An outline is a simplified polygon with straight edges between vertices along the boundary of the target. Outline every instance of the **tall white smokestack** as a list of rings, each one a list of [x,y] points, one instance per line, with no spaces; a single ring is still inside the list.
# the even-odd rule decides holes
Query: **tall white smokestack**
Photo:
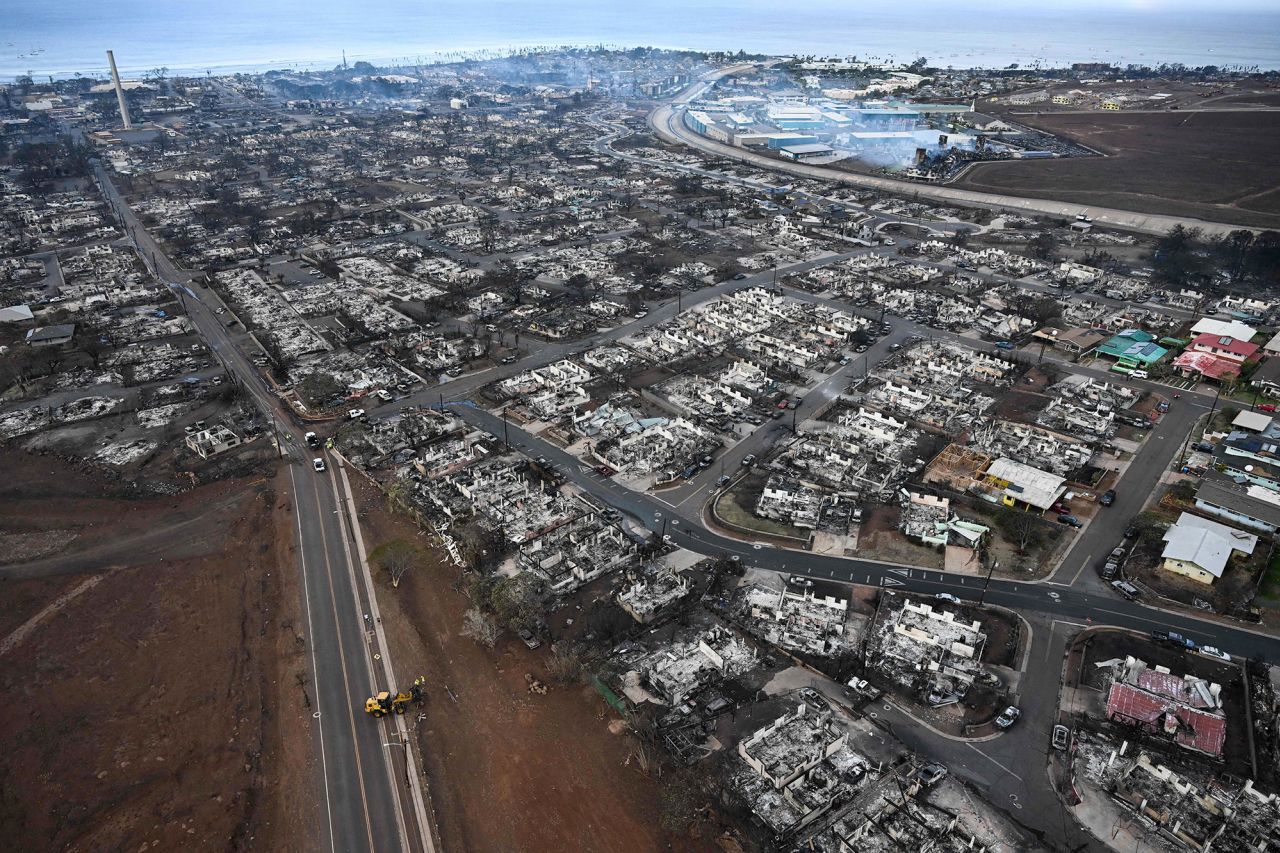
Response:
[[[107,56],[109,63],[114,87],[123,124],[124,130],[131,130],[132,126],[127,107],[124,92],[114,58],[112,50],[107,50]]]

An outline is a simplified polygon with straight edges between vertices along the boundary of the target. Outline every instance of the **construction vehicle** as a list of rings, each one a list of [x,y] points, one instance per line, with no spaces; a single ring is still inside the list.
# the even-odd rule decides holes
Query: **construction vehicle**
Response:
[[[410,705],[423,702],[425,697],[424,687],[425,683],[425,676],[419,676],[409,688],[401,690],[394,694],[387,691],[383,691],[374,696],[367,698],[365,706],[366,712],[376,718],[380,718],[389,713],[404,714]]]

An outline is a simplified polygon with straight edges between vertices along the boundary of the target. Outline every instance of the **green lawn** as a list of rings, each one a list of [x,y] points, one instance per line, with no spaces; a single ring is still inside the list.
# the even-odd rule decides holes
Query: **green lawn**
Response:
[[[753,530],[764,534],[806,540],[808,535],[797,528],[767,519],[758,517],[737,504],[734,494],[726,494],[716,503],[716,511],[723,520],[742,529]]]

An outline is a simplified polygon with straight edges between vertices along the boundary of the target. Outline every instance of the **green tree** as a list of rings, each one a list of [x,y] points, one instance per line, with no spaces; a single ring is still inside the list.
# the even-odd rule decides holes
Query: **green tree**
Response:
[[[1058,255],[1059,240],[1051,231],[1041,231],[1028,242],[1028,247],[1035,258],[1046,261],[1055,261]]]
[[[393,587],[397,587],[404,576],[421,562],[422,553],[416,546],[406,540],[396,539],[379,545],[370,555],[370,561],[389,574]]]

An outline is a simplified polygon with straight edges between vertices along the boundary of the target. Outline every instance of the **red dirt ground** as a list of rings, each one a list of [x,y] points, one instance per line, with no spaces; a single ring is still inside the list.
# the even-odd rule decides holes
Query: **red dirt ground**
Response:
[[[427,676],[429,698],[416,732],[445,851],[519,851],[523,853],[648,853],[660,850],[702,851],[719,849],[711,840],[672,836],[659,826],[658,781],[645,776],[628,759],[634,741],[616,725],[617,716],[589,686],[550,686],[546,696],[528,692],[525,673],[547,680],[541,663],[550,649],[526,650],[514,637],[504,637],[492,651],[459,634],[468,600],[454,588],[460,572],[431,551],[429,562],[392,589],[384,574],[377,575],[378,596],[399,679],[407,682],[421,673]],[[389,514],[377,491],[361,477],[352,477],[367,547],[395,538],[419,538],[416,525],[406,517]]]
[[[6,603],[0,638],[0,737],[7,746],[0,762],[0,850],[311,850],[315,845],[309,828],[318,825],[308,709],[297,676],[306,674],[305,653],[295,631],[299,602],[288,536],[291,525],[269,481],[226,480],[181,496],[142,500],[117,499],[111,485],[54,458],[0,452],[2,534],[52,528],[82,533],[65,553],[20,567],[57,575],[11,580],[14,565],[0,566],[0,595]],[[45,610],[59,595],[83,586],[83,592],[56,609]],[[162,556],[166,531],[173,556]]]
[[[1152,114],[1121,112],[1078,114],[1012,115],[1015,120],[1074,140],[1111,156],[1096,158],[999,162],[977,165],[955,183],[959,187],[1150,212],[1193,216],[1215,221],[1270,228],[1280,227],[1280,187],[1273,164],[1280,153],[1280,113],[1257,111],[1208,112],[1174,111]]]

